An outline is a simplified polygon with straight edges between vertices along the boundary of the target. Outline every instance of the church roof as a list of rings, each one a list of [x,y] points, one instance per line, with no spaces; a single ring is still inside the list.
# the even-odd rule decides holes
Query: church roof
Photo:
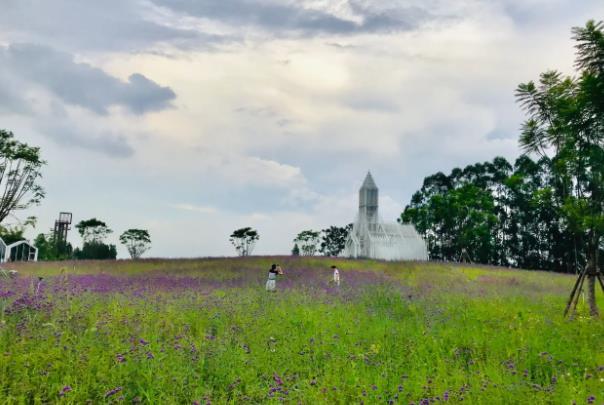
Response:
[[[368,172],[364,181],[362,185],[361,189],[377,189],[377,187],[372,176],[370,172]]]

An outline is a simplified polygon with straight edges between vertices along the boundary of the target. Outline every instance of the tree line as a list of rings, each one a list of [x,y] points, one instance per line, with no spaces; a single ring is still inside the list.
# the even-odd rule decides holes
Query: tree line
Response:
[[[294,245],[292,251],[292,256],[297,256],[301,255],[308,256],[313,256],[318,253],[328,256],[338,256],[344,248],[347,236],[352,228],[352,224],[349,224],[344,227],[332,226],[321,231],[309,230],[305,230],[300,232],[293,241]],[[231,234],[229,240],[234,247],[239,256],[247,256],[251,255],[256,244],[260,237],[259,233],[254,229],[250,227],[245,227],[236,230]]]
[[[96,218],[90,219],[81,221],[75,226],[82,240],[82,247],[76,247],[74,250],[72,246],[68,241],[58,239],[54,233],[46,235],[41,233],[35,238],[34,243],[38,250],[38,260],[66,260],[70,259],[85,260],[115,260],[117,256],[116,245],[106,243],[106,239],[113,231],[108,227],[106,223]],[[126,247],[132,259],[139,259],[151,246],[151,240],[149,232],[143,229],[128,229],[121,234],[119,238],[120,242]]]
[[[576,27],[572,30],[576,48],[575,76],[567,76],[555,71],[543,72],[537,82],[530,81],[519,85],[516,92],[517,100],[527,115],[527,120],[523,123],[519,140],[523,154],[512,163],[500,157],[491,161],[454,169],[448,174],[439,172],[425,178],[422,187],[412,197],[398,221],[413,223],[426,240],[431,258],[438,260],[471,261],[479,263],[568,272],[576,272],[586,268],[592,273],[601,267],[599,256],[603,249],[602,237],[604,226],[604,23],[591,21],[583,27]]]

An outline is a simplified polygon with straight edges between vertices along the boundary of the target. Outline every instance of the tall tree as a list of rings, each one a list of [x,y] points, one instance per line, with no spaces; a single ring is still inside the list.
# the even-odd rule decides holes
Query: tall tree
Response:
[[[76,224],[76,228],[85,243],[89,242],[104,242],[108,235],[113,232],[104,222],[95,218],[92,218],[87,220],[83,220]]]
[[[82,249],[76,248],[73,255],[78,259],[98,259],[102,260],[107,259],[116,259],[117,253],[115,245],[105,243],[107,236],[113,232],[104,222],[95,218],[81,221],[75,226],[83,240]]]
[[[229,240],[235,248],[239,256],[247,256],[251,255],[256,244],[260,237],[257,231],[250,227],[246,227],[235,230],[230,236]]]
[[[322,230],[321,235],[320,252],[327,256],[338,256],[345,247],[345,243],[348,235],[353,225],[349,224],[344,227],[331,226],[328,228]]]
[[[34,240],[34,244],[38,250],[38,260],[40,261],[63,260],[71,259],[73,252],[72,244],[63,240],[57,241],[54,234],[46,235],[40,232]]]
[[[141,229],[129,229],[124,232],[119,237],[120,241],[127,249],[132,259],[137,259],[141,257],[144,253],[150,249],[151,245],[151,239],[148,231]]]
[[[45,196],[44,189],[38,184],[41,177],[41,168],[46,162],[41,159],[39,148],[30,146],[16,140],[12,132],[0,129],[0,190],[1,194],[0,201],[0,224],[4,221],[6,217],[15,211],[24,209],[39,203]]]
[[[585,275],[588,281],[588,302],[592,316],[598,316],[595,294],[595,284],[599,269],[599,256],[604,228],[604,22],[589,21],[584,27],[573,27],[573,38],[576,43],[576,77],[566,77],[554,70],[541,74],[538,84],[532,81],[518,85],[517,98],[529,117],[523,126],[520,142],[525,152],[544,156],[551,154],[553,172],[560,182],[567,185],[570,192],[563,196],[563,214],[573,232],[583,241],[586,260]]]
[[[320,238],[320,232],[311,230],[304,230],[298,234],[294,240],[294,243],[299,244],[301,253],[305,256],[314,256],[317,251]]]

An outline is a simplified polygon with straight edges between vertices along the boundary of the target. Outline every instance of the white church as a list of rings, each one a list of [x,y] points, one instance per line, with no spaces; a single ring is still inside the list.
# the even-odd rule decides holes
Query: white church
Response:
[[[382,222],[378,212],[378,189],[370,173],[368,173],[359,191],[359,213],[348,236],[342,256],[353,258],[368,258],[386,260],[428,260],[428,253],[426,244],[413,225],[394,222]]]

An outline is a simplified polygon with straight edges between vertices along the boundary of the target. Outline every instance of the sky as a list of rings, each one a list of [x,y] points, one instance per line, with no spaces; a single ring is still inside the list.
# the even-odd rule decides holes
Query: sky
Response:
[[[604,2],[597,0],[181,0],[0,0],[0,128],[11,130],[19,140],[39,146],[46,161],[41,182],[48,194],[40,206],[16,213],[13,223],[35,214],[38,228],[27,231],[29,237],[48,232],[61,211],[73,212],[74,222],[96,216],[114,230],[109,241],[118,245],[119,258],[128,254],[118,242],[119,234],[129,228],[149,229],[153,242],[149,257],[229,256],[235,253],[227,238],[234,229],[250,225],[260,232],[256,254],[288,254],[298,231],[352,223],[357,211],[357,192],[368,170],[380,189],[380,216],[394,222],[427,175],[502,156],[513,160],[519,153],[517,140],[523,115],[513,96],[516,86],[551,68],[571,74],[574,54],[570,28],[604,18]],[[74,229],[68,238],[76,246],[82,242]]]

